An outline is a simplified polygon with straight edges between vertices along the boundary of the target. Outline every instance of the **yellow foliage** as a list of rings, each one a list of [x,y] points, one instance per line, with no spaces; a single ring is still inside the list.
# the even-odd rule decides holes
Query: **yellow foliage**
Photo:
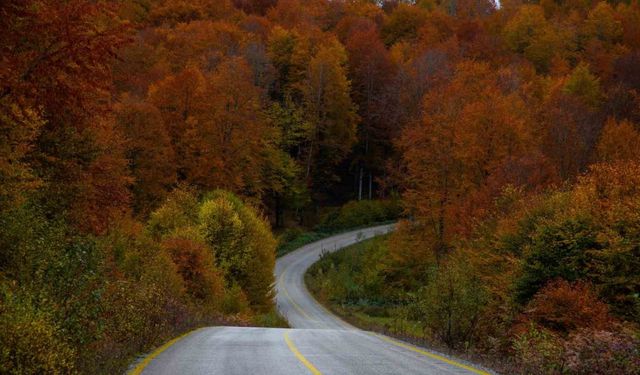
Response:
[[[30,374],[72,374],[76,373],[74,366],[76,358],[76,352],[62,340],[63,334],[51,319],[44,313],[35,309],[32,304],[28,301],[29,297],[24,295],[18,296],[9,291],[3,290],[0,299],[0,373],[5,374],[25,375]]]

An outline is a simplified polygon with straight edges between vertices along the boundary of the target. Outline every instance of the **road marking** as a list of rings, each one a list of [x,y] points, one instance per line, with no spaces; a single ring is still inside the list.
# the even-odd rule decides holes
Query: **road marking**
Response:
[[[187,336],[198,331],[203,328],[201,328],[186,333],[175,338],[169,341],[145,357],[143,361],[142,361],[133,369],[129,373],[129,375],[140,375],[148,365],[150,362],[167,349],[177,342],[181,340]]]
[[[289,337],[289,331],[284,332],[284,338],[289,348],[300,362],[305,365],[310,372],[314,375],[321,375],[323,374],[312,365],[299,351],[293,343]]]
[[[294,301],[288,292],[284,282],[284,276],[288,270],[288,268],[282,272],[282,273],[279,279],[280,279],[280,285],[282,286],[282,290],[287,298],[298,312],[302,315],[307,319],[311,321],[316,321],[308,315],[302,308],[301,306]]]
[[[397,346],[416,352],[423,355],[446,363],[469,371],[476,374],[481,375],[492,375],[485,371],[479,370],[474,368],[442,356],[423,350],[411,345],[406,344],[402,342],[395,340],[379,334],[371,332],[371,334],[385,341]]]

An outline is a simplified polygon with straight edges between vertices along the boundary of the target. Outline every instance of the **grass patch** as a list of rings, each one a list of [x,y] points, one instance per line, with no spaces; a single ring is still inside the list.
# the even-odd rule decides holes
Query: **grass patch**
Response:
[[[277,311],[275,309],[267,313],[260,314],[253,317],[252,321],[252,325],[257,327],[280,328],[288,328],[290,327],[287,320]]]
[[[332,253],[323,254],[318,262],[312,265],[305,275],[305,281],[310,292],[324,305],[347,321],[364,329],[418,338],[424,337],[425,333],[424,325],[420,322],[409,318],[410,314],[407,305],[396,298],[398,292],[388,285],[388,281],[384,272],[384,265],[388,261],[387,236],[380,236],[345,248]]]

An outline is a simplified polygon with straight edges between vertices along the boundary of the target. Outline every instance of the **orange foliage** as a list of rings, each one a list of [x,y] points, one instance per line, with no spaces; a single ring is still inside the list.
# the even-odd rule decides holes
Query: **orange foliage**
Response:
[[[194,298],[215,307],[220,305],[223,296],[224,288],[224,281],[222,276],[215,266],[213,251],[201,242],[190,240],[189,238],[175,237],[170,237],[162,242],[162,246],[169,252],[172,260],[176,266],[178,274],[182,277],[183,283],[187,293]]]
[[[640,145],[640,133],[630,122],[625,121],[618,122],[613,119],[609,119],[603,128],[597,147],[597,156],[601,161],[610,162],[625,160],[633,160],[640,161],[640,148],[637,146]]]
[[[488,183],[488,179],[499,174],[505,177],[504,168],[511,162],[527,155],[535,147],[534,138],[528,123],[524,104],[516,93],[505,92],[491,75],[487,65],[479,63],[464,63],[457,67],[455,78],[450,83],[425,95],[425,115],[422,123],[408,128],[404,131],[399,144],[404,152],[404,160],[408,169],[405,198],[416,214],[433,232],[436,250],[442,252],[455,231],[459,231],[469,224],[467,217],[473,217],[487,207],[474,207],[475,212],[457,211],[461,204]],[[520,181],[503,181],[515,183]]]
[[[71,218],[81,230],[98,234],[104,234],[114,223],[128,214],[130,210],[131,196],[129,188],[133,181],[129,174],[123,146],[124,142],[122,136],[115,128],[114,122],[110,120],[98,119],[96,126],[91,130],[97,147],[97,155],[85,171],[81,172],[81,180],[72,182],[78,186],[78,193],[71,206]]]
[[[589,284],[582,282],[570,283],[560,279],[551,282],[536,294],[533,299],[527,306],[525,313],[526,318],[562,334],[567,334],[577,330],[586,328],[597,330],[605,330],[611,328],[614,321],[609,314],[608,306],[599,300]]]
[[[152,105],[145,103],[137,103],[130,100],[116,106],[117,125],[124,136],[124,146],[130,169],[134,179],[132,189],[134,196],[134,207],[137,213],[146,214],[158,204],[172,187],[176,181],[175,159],[169,136],[163,122],[159,110]]]

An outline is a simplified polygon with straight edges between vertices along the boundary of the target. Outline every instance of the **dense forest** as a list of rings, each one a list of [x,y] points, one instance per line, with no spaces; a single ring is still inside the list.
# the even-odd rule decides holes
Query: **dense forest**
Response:
[[[524,373],[638,373],[640,308],[640,3],[636,0],[504,0],[498,5],[489,0],[6,0],[0,7],[0,373],[115,373],[124,370],[135,356],[185,330],[204,324],[283,325],[273,306],[273,269],[278,239],[316,227],[337,230],[395,218],[399,199],[406,218],[378,250],[360,255],[369,287],[330,292],[342,303],[370,300],[401,313],[406,320],[423,322],[422,335],[455,349],[511,358]]]

